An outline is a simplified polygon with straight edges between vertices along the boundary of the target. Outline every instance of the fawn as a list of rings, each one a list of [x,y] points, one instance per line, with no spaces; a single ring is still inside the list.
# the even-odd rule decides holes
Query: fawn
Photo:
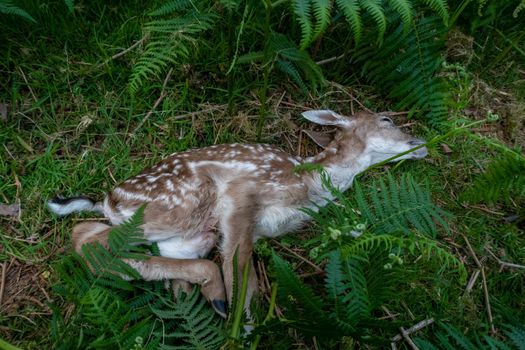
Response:
[[[125,181],[108,194],[102,202],[96,202],[86,197],[58,198],[48,202],[49,209],[60,216],[83,210],[98,211],[110,220],[112,225],[118,225],[131,216],[141,205],[145,204],[143,231],[145,239],[158,244],[161,256],[139,261],[126,261],[147,280],[173,279],[183,287],[188,283],[200,283],[202,293],[212,304],[217,313],[225,318],[227,311],[227,300],[231,303],[233,292],[233,256],[238,249],[238,272],[242,271],[245,264],[250,264],[247,296],[244,308],[248,311],[250,301],[257,287],[257,279],[251,256],[254,242],[261,237],[276,237],[295,230],[310,219],[301,208],[308,207],[314,209],[334,198],[323,185],[319,172],[294,171],[298,165],[308,163],[321,165],[334,186],[343,192],[350,187],[355,176],[369,167],[398,154],[418,148],[395,159],[419,159],[427,156],[427,148],[420,146],[426,142],[404,133],[397,128],[386,113],[360,112],[348,118],[329,110],[311,110],[301,114],[313,123],[338,127],[332,141],[317,141],[326,148],[314,157],[304,158],[292,156],[273,146],[262,144],[223,144],[173,154],[136,176]],[[102,223],[84,222],[73,228],[73,245],[78,251],[83,244],[96,241],[107,245],[107,235],[111,227]],[[223,259],[223,282],[219,268],[213,262],[203,259],[217,243]]]

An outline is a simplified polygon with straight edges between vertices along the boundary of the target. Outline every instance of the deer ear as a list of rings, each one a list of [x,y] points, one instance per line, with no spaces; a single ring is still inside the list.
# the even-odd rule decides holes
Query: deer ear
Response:
[[[331,110],[311,110],[302,113],[303,117],[314,123],[322,125],[328,125],[339,126],[343,127],[348,126],[352,123],[350,119],[340,115],[335,112]]]
[[[323,148],[323,149],[327,147],[329,144],[334,138],[334,137],[333,133],[323,132],[318,132],[310,130],[303,130],[304,133],[309,136],[309,138],[319,146]]]

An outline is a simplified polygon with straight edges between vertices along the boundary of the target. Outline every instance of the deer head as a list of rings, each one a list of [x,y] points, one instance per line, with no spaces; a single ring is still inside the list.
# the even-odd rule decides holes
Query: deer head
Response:
[[[325,152],[321,153],[318,160],[322,163],[336,163],[342,166],[355,162],[358,156],[362,162],[368,163],[368,166],[375,164],[416,147],[425,143],[422,139],[416,138],[403,132],[395,125],[387,112],[372,114],[374,113],[361,112],[350,117],[342,116],[331,110],[311,110],[301,114],[307,119],[315,124],[334,126],[338,129],[332,140],[328,144],[326,136],[322,138],[316,137],[311,133],[307,133],[320,145],[326,147]],[[394,161],[405,159],[420,159],[428,154],[425,146],[395,159]]]

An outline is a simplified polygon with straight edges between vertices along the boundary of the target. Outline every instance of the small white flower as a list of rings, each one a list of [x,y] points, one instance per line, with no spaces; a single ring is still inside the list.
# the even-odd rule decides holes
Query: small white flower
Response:
[[[356,225],[355,224],[355,229],[358,231],[364,231],[366,229],[366,225],[364,223],[360,223]]]

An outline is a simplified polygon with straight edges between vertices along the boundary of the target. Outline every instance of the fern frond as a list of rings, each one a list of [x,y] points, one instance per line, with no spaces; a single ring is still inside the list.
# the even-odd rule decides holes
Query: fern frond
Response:
[[[329,25],[331,20],[330,16],[332,8],[332,0],[313,0],[312,3],[313,13],[316,21],[312,36],[312,41],[319,37],[326,29]]]
[[[81,301],[82,309],[82,313],[89,322],[104,329],[110,330],[113,335],[117,335],[121,332],[123,327],[129,320],[131,309],[115,294],[104,288],[94,287],[85,294]]]
[[[433,10],[439,16],[443,19],[445,25],[448,25],[449,14],[449,10],[447,1],[445,0],[422,0],[425,4]]]
[[[388,97],[397,100],[396,109],[411,109],[411,113],[423,116],[435,125],[444,121],[448,116],[448,102],[450,95],[448,85],[444,79],[437,76],[443,60],[441,54],[444,44],[444,36],[446,29],[439,17],[421,18],[406,34],[402,24],[385,36],[381,47],[375,46],[364,47],[356,52],[353,57],[354,61],[362,64],[362,74],[377,86],[381,86]]]
[[[297,302],[293,308],[302,308],[315,315],[320,315],[322,312],[322,302],[320,298],[294,274],[292,270],[287,263],[274,252],[271,254],[280,291],[280,295],[288,296],[292,296],[297,299]]]
[[[277,65],[280,70],[291,78],[291,80],[295,82],[303,91],[308,91],[308,87],[305,82],[302,78],[295,65],[292,63],[288,61],[281,60],[277,60]]]
[[[292,5],[293,11],[300,25],[301,29],[301,38],[300,45],[301,49],[305,49],[312,40],[313,32],[313,27],[311,19],[311,5],[310,0],[293,0]]]
[[[448,225],[444,219],[451,216],[432,202],[429,190],[424,188],[417,184],[408,173],[401,178],[399,186],[393,177],[389,174],[386,182],[382,179],[374,182],[371,186],[372,190],[365,196],[364,192],[360,185],[356,183],[356,193],[355,198],[360,211],[370,225],[372,232],[380,233],[409,232],[411,227],[415,228],[420,232],[428,234],[434,237],[437,235],[437,230],[436,221],[444,228],[448,230]],[[379,194],[375,189],[380,188]]]
[[[220,327],[221,322],[203,298],[201,298],[198,288],[195,288],[191,294],[187,295],[179,293],[176,304],[169,302],[165,302],[164,309],[153,309],[154,314],[163,320],[175,320],[177,326],[174,331],[170,330],[156,333],[166,339],[175,339],[183,344],[172,346],[164,343],[160,349],[217,349],[224,343],[225,337]]]
[[[346,19],[349,24],[352,31],[354,40],[357,46],[360,41],[363,32],[362,23],[359,4],[357,0],[336,0],[336,3],[343,13]]]
[[[148,257],[145,254],[146,248],[140,246],[143,245],[149,244],[149,241],[143,238],[143,230],[141,226],[143,222],[143,215],[145,207],[143,204],[128,220],[112,228],[108,236],[108,246],[113,255],[119,258],[136,259],[144,259]]]
[[[485,334],[472,332],[465,334],[459,329],[451,324],[439,323],[439,331],[435,333],[436,342],[433,342],[428,339],[418,337],[413,340],[419,348],[423,350],[454,350],[458,349],[467,350],[510,350],[512,349],[525,350],[525,330],[518,326],[514,326],[504,325],[504,328],[517,330],[523,334],[514,339],[515,334],[510,334],[506,329],[504,332],[508,339],[497,339]]]
[[[382,4],[382,0],[360,0],[360,6],[368,12],[374,20],[377,26],[378,30],[377,41],[381,43],[387,28],[387,21]]]
[[[395,248],[405,249],[411,254],[421,254],[428,259],[436,259],[445,269],[452,268],[457,269],[461,280],[465,279],[467,274],[464,266],[453,254],[438,246],[437,242],[422,236],[416,237],[398,237],[387,234],[377,235],[365,234],[352,242],[345,245],[341,248],[343,258],[347,258],[353,256],[367,256],[371,251],[380,250],[390,253]]]
[[[345,285],[347,292],[343,299],[346,304],[346,320],[351,324],[355,325],[360,321],[370,316],[371,309],[368,294],[367,282],[365,276],[362,264],[363,258],[358,256],[352,256],[347,259],[345,266],[345,277],[347,283]]]
[[[339,318],[342,316],[342,307],[343,301],[342,299],[344,295],[345,289],[342,263],[341,258],[341,254],[339,250],[334,250],[329,256],[328,262],[325,269],[326,274],[325,285],[329,299],[333,304],[334,312],[336,317]]]
[[[12,1],[8,0],[0,0],[0,13],[8,15],[13,15],[18,16],[26,20],[36,23],[36,20],[28,13],[24,10],[12,3]]]
[[[472,188],[468,190],[462,195],[464,199],[474,202],[483,202],[494,203],[500,201],[508,202],[512,199],[517,199],[525,197],[525,158],[509,152],[502,158],[491,163],[485,172],[476,178]]]
[[[188,57],[194,50],[196,46],[196,35],[205,31],[210,28],[216,17],[214,14],[196,11],[193,7],[187,10],[188,14],[175,16],[174,18],[153,20],[145,24],[144,28],[149,35],[149,41],[146,45],[144,51],[133,68],[129,83],[129,88],[131,93],[135,93],[144,82],[144,81],[152,76],[157,76],[171,64],[175,64]],[[175,1],[164,5],[168,7],[152,12],[154,16],[164,14],[168,14],[180,8],[184,9],[184,1]]]
[[[525,326],[510,325],[503,331],[515,347],[519,350],[525,350]]]
[[[412,5],[410,0],[388,0],[388,3],[394,11],[398,13],[403,23],[403,28],[406,33],[410,28],[412,23],[413,14],[413,10]]]
[[[513,349],[502,341],[497,339],[495,339],[487,335],[483,335],[483,339],[487,344],[488,345],[487,349],[494,350],[511,350]],[[521,343],[524,344],[525,346],[525,343]]]
[[[443,323],[439,325],[441,326],[441,328],[445,329],[447,336],[448,337],[453,339],[456,345],[465,350],[473,350],[478,348],[460,331],[460,330],[453,326],[448,324]]]
[[[74,2],[76,1],[72,0],[64,0],[64,2],[68,9],[70,13],[73,13],[74,11]]]
[[[219,2],[223,7],[229,11],[233,11],[233,10],[238,8],[241,2],[240,0],[220,0]]]
[[[166,3],[157,9],[149,13],[150,16],[161,16],[169,14],[186,9],[192,6],[192,0],[173,0]]]
[[[289,40],[286,36],[273,32],[268,42],[269,48],[274,54],[276,58],[277,67],[284,73],[290,77],[303,91],[309,91],[308,86],[305,81],[305,78],[314,89],[319,83],[325,81],[321,70],[319,67],[306,52],[297,48],[294,43]]]

